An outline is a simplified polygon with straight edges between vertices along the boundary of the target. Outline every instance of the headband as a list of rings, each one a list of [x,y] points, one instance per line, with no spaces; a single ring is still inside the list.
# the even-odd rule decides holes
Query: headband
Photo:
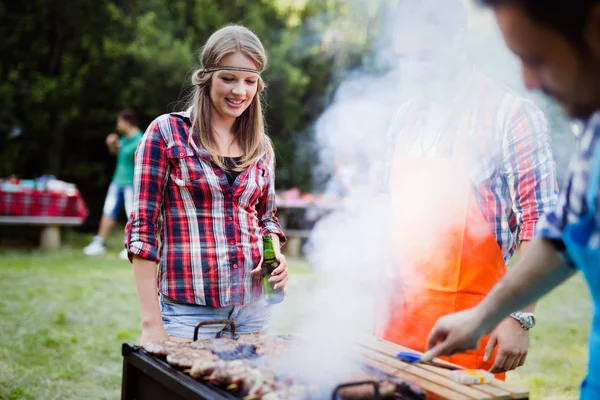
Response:
[[[202,73],[208,73],[222,70],[226,70],[241,71],[255,73],[259,75],[260,75],[260,71],[259,71],[255,69],[245,68],[239,67],[225,66],[223,67],[219,67],[205,68],[200,71]]]

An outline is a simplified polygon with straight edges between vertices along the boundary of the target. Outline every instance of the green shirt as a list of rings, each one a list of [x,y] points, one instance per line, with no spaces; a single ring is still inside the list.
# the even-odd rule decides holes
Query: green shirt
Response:
[[[140,131],[139,131],[130,138],[124,137],[120,139],[120,146],[117,157],[117,163],[115,172],[112,181],[121,186],[133,186],[134,170],[134,156],[139,142],[144,134]]]

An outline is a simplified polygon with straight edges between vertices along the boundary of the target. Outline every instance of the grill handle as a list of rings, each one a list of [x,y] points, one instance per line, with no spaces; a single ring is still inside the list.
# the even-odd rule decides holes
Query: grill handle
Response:
[[[208,321],[203,321],[197,324],[194,330],[193,342],[194,340],[195,342],[198,338],[198,333],[199,329],[203,326],[210,325],[228,325],[231,331],[233,337],[235,337],[235,325],[234,321],[230,320],[206,320]]]

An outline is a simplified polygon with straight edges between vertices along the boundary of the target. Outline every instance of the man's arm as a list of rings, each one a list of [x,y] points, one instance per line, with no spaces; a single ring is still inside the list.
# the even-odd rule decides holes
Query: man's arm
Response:
[[[534,234],[535,228],[541,216],[554,210],[556,206],[558,194],[558,186],[556,178],[556,171],[546,119],[542,112],[532,102],[520,100],[514,105],[514,109],[508,116],[506,132],[503,142],[504,163],[503,172],[513,201],[512,206],[519,226],[520,254],[525,253]],[[525,307],[522,311],[534,311],[535,303]]]
[[[523,254],[529,246],[530,242],[530,240],[523,240],[520,245],[520,254]],[[535,312],[536,302],[533,302],[533,303],[521,309],[521,311],[526,312]]]
[[[120,142],[119,137],[116,133],[112,133],[106,136],[106,144],[110,154],[115,155],[118,153],[119,147]]]
[[[502,140],[503,159],[501,172],[506,181],[511,198],[512,208],[519,226],[520,252],[524,254],[533,235],[535,227],[541,215],[555,208],[557,195],[557,184],[553,156],[545,117],[531,102],[517,101],[511,104],[511,108],[505,117],[506,123]],[[499,373],[516,369],[524,364],[528,354],[530,336],[519,321],[511,317],[506,317],[493,332],[486,347],[484,360],[488,359],[497,345],[498,352],[490,372]],[[520,311],[533,312],[536,304],[532,302]]]
[[[535,238],[531,242],[527,250],[511,271],[497,284],[479,306],[483,315],[487,316],[484,321],[484,327],[496,324],[505,316],[518,309],[523,308],[539,299],[573,275],[577,271],[566,263],[561,253],[556,250],[555,246],[550,240],[542,238]]]
[[[551,240],[540,238],[535,238],[531,242],[519,261],[493,289],[477,307],[441,318],[436,324],[429,336],[428,343],[428,352],[423,356],[423,360],[430,360],[435,357],[477,348],[479,339],[488,333],[510,313],[533,303],[572,276],[576,272],[564,260],[561,253],[556,250]]]

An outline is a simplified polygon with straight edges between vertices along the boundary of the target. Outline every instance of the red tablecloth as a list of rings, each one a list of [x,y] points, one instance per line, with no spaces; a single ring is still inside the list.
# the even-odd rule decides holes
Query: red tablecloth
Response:
[[[75,190],[74,194],[70,195],[49,191],[42,191],[29,189],[16,192],[9,192],[0,190],[0,215],[17,216],[42,217],[78,217],[83,221],[86,217],[88,213],[87,207],[79,191]]]

